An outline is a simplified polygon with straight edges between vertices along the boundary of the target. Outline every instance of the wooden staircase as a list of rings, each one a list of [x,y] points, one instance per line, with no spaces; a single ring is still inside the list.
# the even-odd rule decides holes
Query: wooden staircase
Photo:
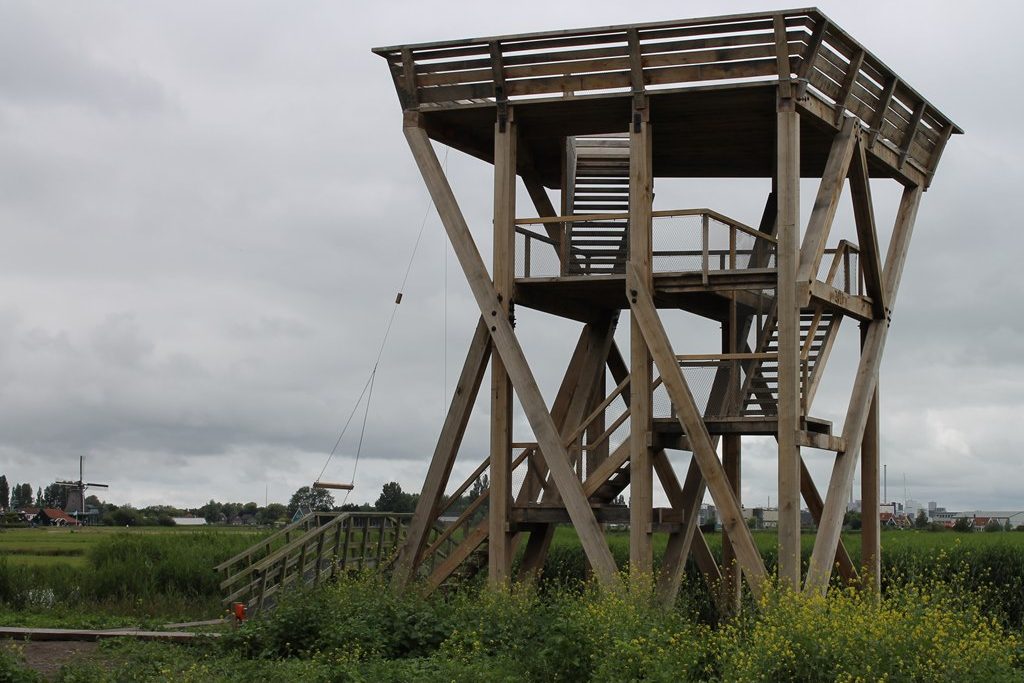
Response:
[[[213,568],[224,576],[219,586],[225,593],[223,603],[227,606],[237,602],[245,604],[250,615],[271,608],[276,601],[276,594],[289,586],[320,583],[346,571],[368,569],[385,569],[393,561],[406,533],[412,515],[381,512],[312,512]]]
[[[836,336],[842,317],[822,309],[802,311],[800,316],[801,362],[801,400],[805,414],[813,399],[824,366]],[[778,396],[778,327],[774,314],[770,320],[770,326],[766,326],[766,336],[759,345],[758,351],[772,356],[758,360],[747,375],[742,392],[745,397],[743,411],[744,416],[768,416],[777,414]]]
[[[623,134],[617,135],[574,137],[575,155],[575,177],[567,215],[592,215],[629,212],[629,139]],[[627,254],[627,219],[601,219],[568,223],[569,251],[566,269],[568,275],[624,273]]]

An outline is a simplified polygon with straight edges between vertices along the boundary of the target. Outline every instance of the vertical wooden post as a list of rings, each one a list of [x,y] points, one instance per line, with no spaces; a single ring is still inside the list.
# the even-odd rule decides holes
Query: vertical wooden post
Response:
[[[683,375],[647,285],[632,264],[627,264],[627,285],[631,310],[638,323],[650,352],[663,380],[663,384],[676,411],[676,417],[688,439],[692,451],[721,517],[723,528],[728,531],[739,564],[755,597],[761,596],[766,573],[763,561],[743,518],[739,505],[731,488],[708,431]]]
[[[609,454],[609,443],[606,439],[595,449],[589,450],[586,454],[586,475],[590,476],[599,465],[606,460]],[[605,412],[601,412],[589,425],[584,436],[586,443],[592,443],[598,439],[605,430],[606,426]],[[607,394],[606,374],[602,365],[601,373],[597,380],[594,390],[593,404],[589,409],[594,410],[601,404]]]
[[[502,586],[508,582],[511,566],[511,538],[509,525],[511,512],[512,488],[512,385],[499,353],[491,356],[491,409],[488,574],[490,586]],[[494,205],[492,277],[501,307],[500,315],[509,316],[514,285],[514,256],[516,177],[516,130],[512,108],[507,108],[507,114],[499,109],[499,118],[494,127]]]
[[[723,529],[722,560],[722,605],[728,610],[734,613],[739,612],[741,593],[741,575],[734,550],[728,536],[728,532]],[[741,487],[741,436],[737,434],[727,434],[722,436],[722,454],[724,470],[742,510]],[[732,354],[738,352],[738,321],[736,301],[734,297],[729,306],[729,319],[723,326],[723,352]],[[737,361],[729,361],[737,371],[728,373],[729,381],[724,404],[731,407],[736,404],[734,398],[740,391],[740,375]]]
[[[880,502],[880,451],[879,428],[879,392],[876,378],[875,392],[871,399],[871,405],[865,426],[861,449],[861,532],[863,579],[863,587],[880,595],[881,561],[879,506]]]
[[[653,564],[652,549],[653,467],[651,446],[649,441],[652,428],[652,359],[636,316],[631,315],[630,444],[630,570],[633,575],[651,573]],[[636,99],[645,106],[633,110],[629,136],[630,141],[629,248],[628,260],[648,288],[652,282],[652,211],[653,193],[651,154],[651,136],[645,97]]]
[[[800,310],[796,294],[797,269],[799,262],[799,153],[800,119],[792,99],[780,97],[777,116],[777,180],[779,189],[777,215],[778,238],[777,251],[778,398],[778,571],[781,586],[799,589],[801,576],[800,537],[800,454],[796,439],[800,418]]]

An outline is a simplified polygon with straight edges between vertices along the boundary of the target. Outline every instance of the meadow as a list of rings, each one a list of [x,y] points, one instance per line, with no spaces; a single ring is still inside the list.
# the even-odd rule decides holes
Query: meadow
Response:
[[[719,616],[701,578],[692,566],[674,608],[658,608],[643,581],[601,593],[588,584],[585,559],[572,528],[558,528],[541,583],[498,594],[482,589],[481,577],[456,591],[425,597],[417,588],[395,596],[378,575],[357,573],[335,584],[286,594],[276,609],[217,640],[192,646],[123,642],[106,644],[94,655],[59,674],[62,681],[177,680],[212,681],[311,680],[315,681],[552,680],[797,680],[1024,681],[1024,533],[887,532],[883,534],[885,585],[880,603],[854,590],[833,590],[826,599],[810,599],[774,590],[758,603],[746,595],[746,608],[737,619]],[[158,627],[169,622],[216,617],[223,614],[213,566],[267,533],[238,528],[162,529],[21,530],[0,532],[0,623],[8,625],[105,627],[133,625]],[[0,680],[34,680],[12,654],[0,652]],[[610,548],[622,568],[627,568],[628,533],[608,532]],[[757,531],[755,538],[772,568],[775,534]],[[855,563],[860,555],[858,534],[843,536]],[[655,537],[656,562],[664,552],[665,536]],[[722,537],[709,533],[709,546],[718,555]],[[804,538],[805,559],[810,552],[810,535]]]
[[[268,532],[241,527],[209,528],[132,528],[95,527],[81,530],[63,529],[9,529],[0,531],[0,623],[7,625],[66,627],[141,625],[217,617],[223,615],[217,578],[211,567],[252,544]]]

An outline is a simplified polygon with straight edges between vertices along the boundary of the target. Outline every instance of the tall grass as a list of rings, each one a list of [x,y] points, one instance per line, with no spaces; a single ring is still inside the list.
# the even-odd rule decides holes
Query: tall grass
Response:
[[[1014,629],[1024,628],[1024,534],[1009,533],[959,534],[948,532],[901,531],[883,534],[882,572],[884,592],[923,581],[953,582],[974,596],[984,610]],[[576,586],[588,577],[587,561],[575,533],[570,527],[559,528],[544,566],[544,581],[557,586]],[[685,569],[688,579],[682,590],[690,592],[686,599],[698,608],[704,618],[713,621],[715,608],[692,558]],[[762,532],[753,534],[769,573],[774,573],[776,566],[776,535]],[[609,546],[620,569],[628,568],[628,534],[610,533]],[[860,561],[859,534],[843,536],[853,561],[858,566]],[[660,566],[664,551],[665,539],[663,535],[654,539],[654,565]],[[721,561],[721,534],[708,534],[708,542],[713,554]],[[805,534],[802,545],[803,563],[806,572],[814,537]]]
[[[255,535],[198,531],[186,534],[160,534],[122,533],[105,535],[88,549],[86,568],[56,564],[45,566],[24,566],[0,557],[0,605],[17,610],[50,609],[62,607],[109,609],[116,612],[145,615],[174,614],[216,614],[219,610],[218,578],[212,569],[216,564],[248,547],[255,539]]]
[[[806,683],[841,681],[1021,681],[1024,661],[1020,638],[985,616],[972,597],[952,585],[939,582],[902,587],[879,602],[854,591],[837,591],[822,599],[770,588],[756,607],[716,629],[692,618],[686,606],[664,610],[652,598],[649,582],[640,581],[617,590],[550,590],[544,594],[528,584],[506,592],[475,590],[428,598],[415,591],[393,595],[381,578],[369,574],[344,578],[335,585],[287,593],[275,611],[250,622],[212,646],[194,650],[155,645],[126,645],[112,653],[117,661],[85,671],[69,672],[63,681],[239,681],[268,680],[345,681],[665,681],[798,681]]]

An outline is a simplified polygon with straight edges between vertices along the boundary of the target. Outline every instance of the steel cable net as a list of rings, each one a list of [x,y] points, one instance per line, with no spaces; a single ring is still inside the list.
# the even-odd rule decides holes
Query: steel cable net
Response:
[[[862,294],[860,265],[859,264],[859,253],[855,251],[848,251],[836,257],[836,250],[829,249],[821,261],[818,268],[817,279],[835,288],[850,294]],[[837,257],[839,262],[835,272],[829,280],[829,273],[835,262]]]
[[[732,227],[728,224],[710,215],[692,214],[676,216],[658,216],[653,219],[652,230],[653,270],[657,272],[702,272],[706,266],[709,271],[735,270],[748,268],[758,240],[755,236]],[[771,249],[769,263],[773,262],[775,250]],[[707,225],[705,246],[705,220]]]
[[[653,270],[657,272],[694,272],[703,270],[703,253],[702,220],[698,215],[658,217],[653,219],[652,230]]]
[[[518,231],[515,235],[515,278],[522,278],[557,277],[561,274],[559,255],[554,245],[548,242],[546,234],[527,227],[528,235]]]
[[[681,360],[681,369],[697,408],[701,414],[705,414],[719,363],[705,362],[698,364],[688,364]],[[675,416],[672,403],[663,383],[654,390],[652,398],[652,413],[654,418],[670,418]]]

